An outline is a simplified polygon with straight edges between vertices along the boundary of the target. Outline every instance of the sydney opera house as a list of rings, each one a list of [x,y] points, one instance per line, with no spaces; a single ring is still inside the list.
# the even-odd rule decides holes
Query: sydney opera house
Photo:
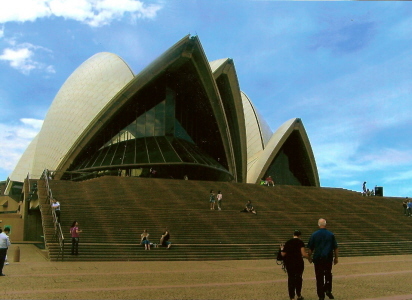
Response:
[[[273,133],[252,102],[240,88],[233,60],[229,58],[208,62],[198,37],[186,36],[170,48],[136,76],[130,68],[119,56],[111,53],[98,53],[87,60],[74,71],[58,92],[46,116],[41,130],[28,147],[9,178],[8,189],[28,176],[39,179],[44,169],[52,170],[56,179],[77,179],[108,174],[149,177],[151,170],[156,169],[156,177],[163,178],[218,181],[229,181],[243,183],[258,183],[269,175],[279,184],[310,186],[318,187],[320,183],[315,160],[305,128],[299,118],[288,120]]]

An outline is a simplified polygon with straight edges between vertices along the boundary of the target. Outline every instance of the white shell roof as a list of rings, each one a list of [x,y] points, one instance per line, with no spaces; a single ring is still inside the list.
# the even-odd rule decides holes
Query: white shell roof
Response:
[[[124,91],[125,86],[135,78],[133,73],[127,64],[118,56],[114,54],[104,52],[94,55],[77,68],[65,82],[54,99],[46,116],[41,130],[26,150],[10,177],[11,181],[23,181],[29,172],[32,178],[39,178],[44,169],[56,170],[63,161],[80,146],[80,142],[96,123],[100,114],[108,109],[111,102]],[[240,136],[247,149],[247,182],[254,183],[270,164],[276,154],[294,129],[299,130],[310,158],[315,178],[319,184],[315,160],[304,127],[296,118],[286,122],[273,134],[268,125],[245,93],[240,92],[245,124]],[[225,58],[210,62],[209,65],[212,72],[218,71],[229,59]],[[236,106],[238,115],[242,110],[240,103]],[[232,89],[239,90],[238,83]],[[239,95],[235,100],[240,102]]]
[[[76,146],[76,142],[96,116],[106,105],[128,82],[134,78],[134,74],[126,63],[118,56],[111,53],[104,52],[94,55],[77,68],[66,81],[57,94],[47,114],[38,137],[37,145],[34,157],[34,165],[31,172],[34,178],[38,178],[44,169],[56,169],[60,162],[72,148]],[[15,173],[20,175],[21,171],[16,168]]]
[[[241,92],[242,100],[244,109],[244,113],[246,126],[247,154],[248,164],[251,159],[258,153],[263,150],[273,134],[270,128],[253,105],[248,97],[245,93]]]
[[[209,62],[210,68],[211,66],[212,73],[216,71],[220,66],[228,60],[228,58],[225,58],[221,59],[215,60],[211,62]]]
[[[283,123],[272,136],[266,145],[265,149],[253,158],[253,163],[250,164],[250,169],[248,163],[247,183],[257,183],[266,171],[275,157],[294,130],[298,130],[303,141],[306,152],[309,158],[314,179],[314,186],[320,186],[318,173],[315,160],[309,140],[302,122],[297,118],[293,118]]]

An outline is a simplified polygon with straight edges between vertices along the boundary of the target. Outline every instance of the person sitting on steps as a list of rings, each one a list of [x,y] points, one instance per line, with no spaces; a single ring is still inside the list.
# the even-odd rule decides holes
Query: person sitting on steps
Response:
[[[169,241],[170,237],[170,233],[168,229],[166,228],[160,239],[160,243],[159,244],[165,247],[167,247],[167,249],[169,249],[171,248],[171,244],[173,244]]]
[[[266,179],[266,185],[269,186],[271,186],[269,185],[275,186],[275,184],[271,176],[268,176]]]
[[[146,250],[150,250],[150,242],[148,238],[149,238],[149,234],[145,228],[143,232],[141,235],[141,242],[140,240],[141,245],[144,245],[145,249]]]
[[[251,202],[251,200],[247,200],[249,201],[247,202],[244,209],[239,212],[242,212],[251,213],[256,214],[256,212]]]

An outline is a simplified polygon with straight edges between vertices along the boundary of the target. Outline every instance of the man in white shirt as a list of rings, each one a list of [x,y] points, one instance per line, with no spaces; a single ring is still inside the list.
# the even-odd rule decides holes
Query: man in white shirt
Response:
[[[5,276],[5,274],[3,274],[3,269],[5,260],[7,253],[8,248],[10,245],[11,244],[9,238],[7,234],[10,232],[10,228],[6,227],[3,233],[0,228],[0,276]]]
[[[58,224],[59,222],[60,224],[60,204],[56,199],[52,199],[52,205],[51,205],[55,212]]]

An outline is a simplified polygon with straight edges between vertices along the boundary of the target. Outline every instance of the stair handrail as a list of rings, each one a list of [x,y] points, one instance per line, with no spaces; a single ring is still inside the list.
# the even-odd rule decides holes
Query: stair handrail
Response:
[[[47,169],[45,169],[42,174],[41,178],[39,179],[43,179],[45,183],[46,189],[46,202],[44,203],[49,203],[54,225],[55,233],[55,238],[57,238],[59,243],[60,248],[60,252],[57,259],[59,259],[60,255],[61,255],[63,261],[64,259],[64,251],[65,241],[63,232],[61,226],[60,222],[58,222],[58,219],[56,215],[55,210],[52,209],[52,206],[53,194],[49,184],[49,180],[53,177],[51,177],[51,172]]]

